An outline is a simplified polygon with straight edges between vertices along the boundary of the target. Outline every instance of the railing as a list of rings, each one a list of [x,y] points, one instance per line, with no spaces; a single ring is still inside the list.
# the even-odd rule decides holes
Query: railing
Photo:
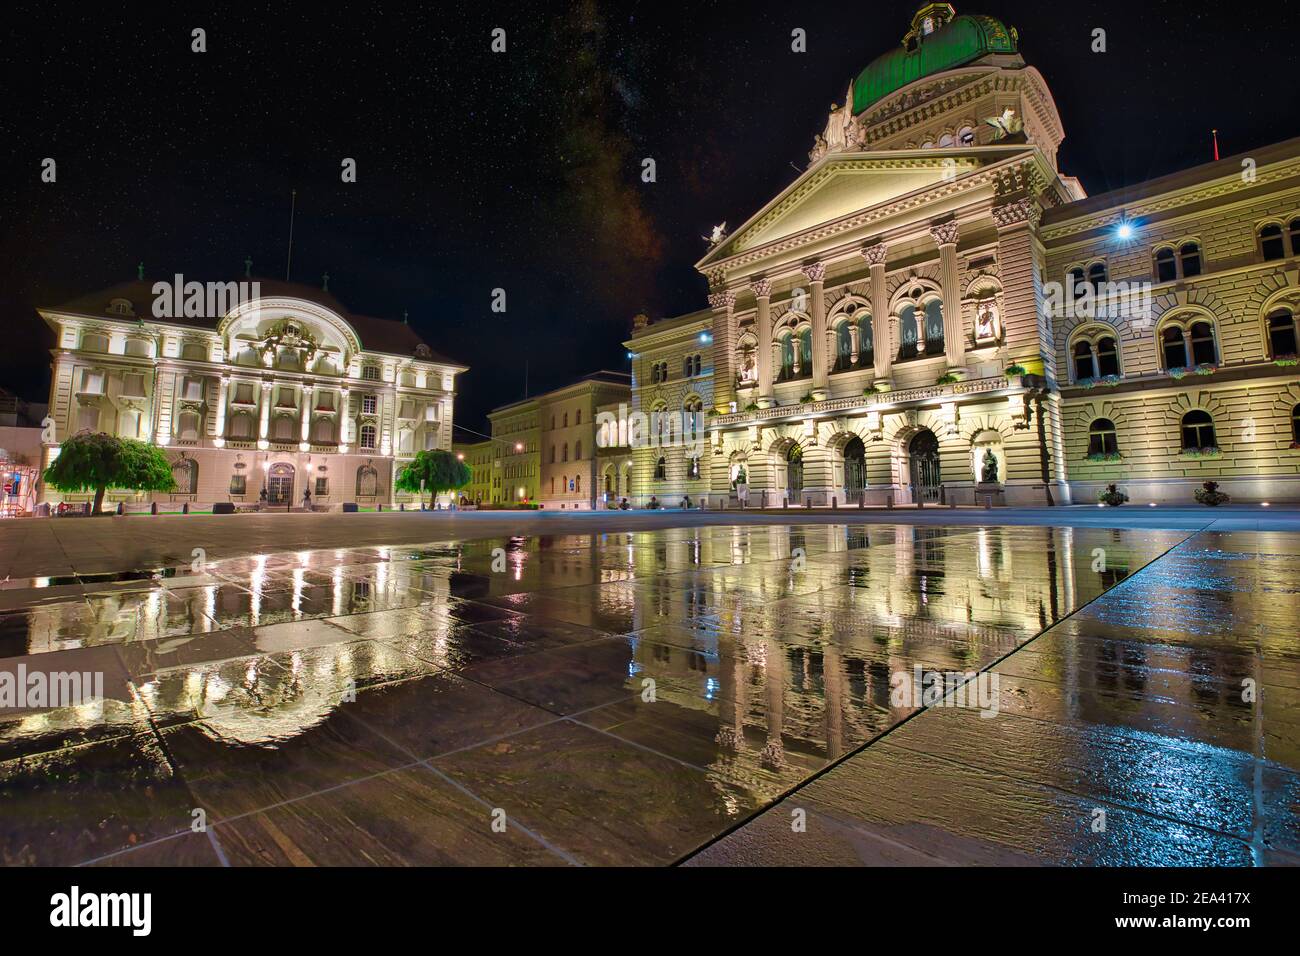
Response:
[[[1013,386],[1006,377],[1000,376],[962,381],[954,384],[932,386],[885,392],[872,396],[852,396],[796,405],[787,405],[717,416],[709,421],[715,426],[746,424],[796,417],[811,417],[849,411],[867,411],[912,402],[952,396],[998,391]]]

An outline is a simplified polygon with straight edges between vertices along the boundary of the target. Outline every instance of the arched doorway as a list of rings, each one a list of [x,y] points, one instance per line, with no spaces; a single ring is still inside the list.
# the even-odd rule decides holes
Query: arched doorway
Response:
[[[940,496],[941,477],[938,440],[932,431],[925,429],[917,433],[909,442],[908,450],[910,469],[910,479],[916,501],[925,503],[938,501]]]
[[[856,503],[860,501],[867,482],[866,477],[865,448],[864,444],[860,438],[854,437],[845,446],[843,451],[844,465],[844,482],[847,502]]]
[[[804,487],[804,465],[801,445],[792,443],[786,453],[786,475],[787,481],[786,485],[790,499],[797,502],[800,498]]]
[[[285,463],[275,463],[268,472],[268,503],[274,505],[289,505],[292,501],[295,469],[292,465]]]

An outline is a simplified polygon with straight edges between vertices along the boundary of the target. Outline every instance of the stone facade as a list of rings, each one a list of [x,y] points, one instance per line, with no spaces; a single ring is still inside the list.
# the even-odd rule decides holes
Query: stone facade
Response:
[[[456,376],[466,367],[436,355],[407,324],[350,313],[327,291],[267,280],[246,280],[245,287],[257,293],[213,317],[155,317],[160,284],[141,279],[39,313],[55,332],[49,412],[55,426],[43,450],[43,463],[52,462],[65,438],[85,429],[146,440],[162,448],[172,464],[178,491],[152,495],[110,490],[106,500],[135,507],[154,501],[167,508],[207,508],[219,501],[250,507],[262,501],[273,507],[301,508],[308,490],[313,508],[337,508],[349,501],[368,508],[416,504],[416,497],[393,490],[393,475],[420,449],[450,449]],[[63,494],[47,488],[43,501],[87,501],[90,495]]]
[[[709,310],[653,323],[639,318],[626,345],[633,355],[633,408],[688,421],[697,402],[705,409],[702,441],[655,442],[664,426],[654,423],[634,446],[635,505],[705,499],[713,507],[735,506],[744,490],[751,506],[854,504],[1030,504],[1092,502],[1107,482],[1118,482],[1134,499],[1191,502],[1193,489],[1212,477],[1239,499],[1300,500],[1296,414],[1300,385],[1291,362],[1300,294],[1300,144],[1292,141],[1089,200],[1078,182],[1056,167],[1064,129],[1042,76],[1015,53],[1016,33],[989,17],[958,18],[947,4],[929,4],[913,23],[908,50],[945,40],[958,26],[998,40],[973,46],[969,60],[919,77],[871,103],[853,102],[854,90],[879,87],[884,73],[870,65],[817,138],[808,171],[733,233],[718,239],[697,266],[710,282]],[[1184,453],[1188,441],[1211,442]]]
[[[540,494],[540,442],[539,411],[537,399],[526,399],[493,410],[488,414],[494,452],[493,473],[491,484],[491,503],[499,505],[537,504]]]
[[[495,458],[493,442],[489,439],[474,443],[453,443],[452,450],[465,465],[471,469],[471,483],[460,490],[457,496],[472,504],[492,503],[492,483]]]

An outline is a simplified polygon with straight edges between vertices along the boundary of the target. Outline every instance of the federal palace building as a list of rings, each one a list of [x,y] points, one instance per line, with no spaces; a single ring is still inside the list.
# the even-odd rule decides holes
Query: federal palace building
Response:
[[[380,319],[351,313],[327,289],[249,277],[223,285],[253,292],[230,308],[186,317],[180,308],[158,318],[159,285],[142,276],[137,280],[39,312],[56,334],[44,458],[51,461],[63,439],[82,430],[148,440],[163,448],[178,484],[176,493],[150,495],[110,490],[106,500],[128,504],[153,500],[179,507],[229,501],[251,506],[263,499],[270,507],[302,507],[306,491],[314,508],[336,509],[346,501],[370,508],[416,504],[416,496],[394,491],[393,479],[403,460],[424,449],[450,449],[455,379],[466,367],[436,355],[405,321]],[[85,501],[90,494],[68,495],[46,488],[46,501]]]
[[[1194,490],[1214,479],[1238,501],[1300,500],[1300,375],[1296,363],[1300,283],[1300,141],[1292,140],[1091,198],[1057,163],[1066,128],[1043,76],[1020,57],[1016,30],[990,16],[959,15],[945,2],[918,11],[901,42],[857,74],[815,138],[808,167],[791,185],[729,234],[719,229],[698,268],[710,282],[709,309],[655,322],[639,316],[626,345],[633,358],[633,408],[655,423],[632,451],[631,498],[675,506],[684,495],[720,506],[744,484],[751,505],[917,502],[1016,504],[1091,502],[1112,482],[1135,501],[1192,503]],[[704,438],[694,444],[662,439],[663,421],[697,408]]]

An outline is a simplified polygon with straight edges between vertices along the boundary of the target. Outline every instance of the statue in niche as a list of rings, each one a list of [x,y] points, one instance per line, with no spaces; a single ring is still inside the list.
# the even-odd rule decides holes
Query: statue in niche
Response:
[[[988,484],[996,484],[999,480],[999,464],[996,454],[990,449],[985,451],[982,462],[981,479],[981,483]]]
[[[977,304],[975,327],[975,337],[977,342],[984,342],[996,340],[999,335],[997,309],[991,300]]]

